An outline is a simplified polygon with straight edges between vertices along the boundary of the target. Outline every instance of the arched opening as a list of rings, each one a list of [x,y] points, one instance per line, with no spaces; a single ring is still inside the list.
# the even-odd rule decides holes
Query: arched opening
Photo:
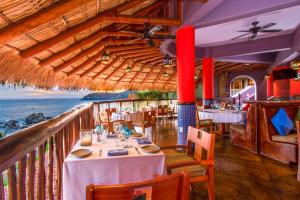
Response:
[[[245,75],[241,75],[236,77],[230,82],[230,96],[233,100],[234,99],[240,100],[240,103],[242,103],[246,100],[256,100],[257,98],[257,86],[255,81],[252,77]]]

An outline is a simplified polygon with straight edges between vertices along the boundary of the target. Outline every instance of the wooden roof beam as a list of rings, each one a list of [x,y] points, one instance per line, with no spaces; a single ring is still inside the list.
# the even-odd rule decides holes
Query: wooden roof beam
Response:
[[[119,49],[123,47],[125,47],[130,50],[130,49],[139,50],[139,48],[143,49],[145,47],[141,45],[140,46],[134,45],[128,45],[126,46],[115,46],[106,48],[101,51],[95,55],[93,56],[88,60],[83,63],[75,69],[67,74],[70,76],[75,74],[79,71],[83,69],[91,63],[96,61],[102,54],[104,52],[109,52],[112,54],[110,55],[111,57],[115,56],[119,56],[121,55],[119,51],[118,51],[111,53],[113,51],[111,50]],[[99,66],[99,62],[97,62],[96,65],[94,65],[82,74],[80,74],[80,77],[82,77],[86,75],[92,71]],[[127,51],[126,49],[125,52]],[[123,49],[122,51],[124,51]]]
[[[124,63],[119,66],[109,75],[104,79],[107,80],[110,78],[117,72],[125,66],[127,66],[125,65],[129,66],[129,62],[127,59]],[[135,65],[136,62],[133,62],[133,64],[131,66]],[[126,74],[126,72],[123,73]]]
[[[105,46],[106,45],[119,45],[124,44],[124,41],[112,40],[108,40],[104,42],[101,41],[99,42],[94,46],[88,48],[72,58],[68,60],[62,64],[54,68],[54,72],[62,71],[63,70],[69,66],[73,63],[94,52],[96,48],[97,49],[100,48],[102,50]]]
[[[0,30],[0,43],[3,44],[6,42],[11,40],[41,25],[48,23],[48,22],[57,18],[63,15],[71,10],[75,9],[92,0],[66,0],[64,1],[60,1],[53,4],[43,9],[39,10],[39,11],[20,20],[5,27]]]
[[[145,55],[147,56],[141,56],[137,58],[133,59],[136,61],[143,61],[143,60],[147,61],[147,60],[156,58],[160,55],[161,55],[159,52],[155,54]]]
[[[154,11],[161,8],[163,6],[168,2],[170,1],[168,0],[162,0],[158,1],[138,11],[133,15],[136,16],[145,16]],[[123,29],[128,26],[128,24],[125,24],[118,27],[118,31],[119,30]]]
[[[149,75],[153,75],[152,74],[156,68],[154,65],[151,69],[142,81],[142,84],[146,82],[145,81],[151,76]]]
[[[139,24],[143,24],[148,23],[152,25],[161,25],[176,26],[180,25],[181,21],[177,19],[161,18],[138,17],[123,15],[116,16],[106,15],[101,15],[90,19],[78,25],[72,27],[54,37],[44,41],[45,42],[38,43],[38,44],[27,49],[26,52],[31,55],[34,55],[55,45],[83,31],[84,30],[88,29],[97,24],[105,23],[109,22],[112,23]]]
[[[93,80],[97,78],[99,76],[104,72],[115,64],[123,58],[119,57],[116,57],[115,59],[111,61],[108,65],[104,66],[104,68],[97,73],[94,77],[92,77]]]
[[[146,52],[134,53],[125,55],[124,57],[128,58],[132,58],[133,59],[137,57],[149,55],[152,55],[156,53],[159,53],[159,51],[152,51],[154,52],[149,51],[151,52]]]
[[[43,41],[27,49],[26,52],[29,54],[34,55],[47,49],[71,37],[72,37],[81,32],[92,27],[93,25],[98,24],[100,23],[99,19],[104,15],[108,15],[112,13],[116,14],[120,14],[120,13],[129,9],[133,6],[137,5],[140,3],[144,2],[146,0],[134,0],[130,1],[127,1],[122,4],[119,5],[110,9],[104,11],[92,18],[79,24],[67,29],[68,30],[64,31],[53,37]],[[49,19],[46,15],[46,17],[44,17],[47,21],[47,23]],[[23,34],[28,31],[24,31],[20,34]],[[71,6],[67,9],[70,10]],[[78,1],[82,1],[80,0],[75,0]],[[73,0],[69,0],[67,1],[71,1]],[[88,0],[83,0],[86,1]]]
[[[117,67],[113,70],[113,72],[108,75],[105,79],[106,80],[107,80],[113,76],[117,71],[120,71],[118,70],[125,66],[130,64],[128,64],[129,61],[128,60],[124,60],[123,63],[122,63]]]
[[[73,52],[94,41],[100,38],[102,39],[108,36],[121,36],[136,37],[140,37],[140,34],[136,33],[124,32],[115,32],[103,31],[99,31],[73,44],[59,52],[39,62],[40,66],[44,66],[49,64]],[[26,50],[25,49],[24,51],[20,52],[20,55],[24,58],[28,58],[34,55],[28,54]]]

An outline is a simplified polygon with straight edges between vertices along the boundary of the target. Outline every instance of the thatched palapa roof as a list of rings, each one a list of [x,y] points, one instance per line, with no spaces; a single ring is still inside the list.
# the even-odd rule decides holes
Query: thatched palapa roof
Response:
[[[85,88],[93,90],[105,90],[128,89],[141,90],[145,89],[168,90],[176,90],[176,67],[164,68],[162,64],[164,55],[160,51],[159,45],[162,39],[154,40],[155,46],[149,46],[148,41],[144,39],[137,39],[142,37],[145,24],[165,26],[158,34],[163,35],[169,34],[169,26],[180,26],[182,17],[182,1],[179,0],[177,17],[169,18],[169,0],[35,0],[0,0],[0,82],[21,82],[44,88],[50,88],[57,86],[64,88]],[[105,52],[109,53],[110,57],[109,63],[105,64],[101,62],[100,57]],[[197,73],[201,78],[201,63],[196,62]],[[216,67],[227,66],[231,67],[230,63],[216,63]],[[131,72],[125,71],[130,66]]]
[[[63,88],[88,88],[94,90],[137,89],[149,89],[172,90],[176,89],[176,73],[173,68],[164,69],[162,65],[163,54],[161,54],[159,47],[160,40],[155,40],[155,47],[149,47],[147,40],[134,40],[141,37],[145,22],[151,25],[156,25],[160,24],[165,26],[161,34],[166,34],[169,26],[175,26],[180,24],[180,20],[165,17],[168,0],[159,1],[155,0],[78,0],[34,0],[30,1],[24,0],[2,0],[0,4],[0,82],[25,82],[39,87],[48,88],[59,86]],[[109,53],[110,59],[108,64],[103,64],[99,58],[105,52]],[[124,71],[128,66],[132,69],[130,73]],[[166,71],[168,76],[162,75]]]

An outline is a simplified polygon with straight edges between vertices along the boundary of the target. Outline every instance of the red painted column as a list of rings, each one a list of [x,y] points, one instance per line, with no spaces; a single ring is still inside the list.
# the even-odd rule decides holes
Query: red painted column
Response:
[[[271,74],[273,73],[269,74],[267,81],[267,98],[271,97],[272,95],[273,97],[273,74]]]
[[[190,26],[185,27],[181,28],[176,32],[176,47],[177,69],[177,85],[178,107],[178,118],[177,116],[178,124],[178,132],[177,143],[181,145],[186,144],[188,128],[190,126],[196,126],[195,111],[196,107],[195,102],[196,99],[195,94],[195,83],[194,79],[195,71],[195,32],[194,27]]]
[[[195,102],[195,84],[194,80],[195,70],[195,32],[194,27],[188,26],[178,30],[176,34],[176,46],[177,68],[177,80],[178,84],[177,88],[178,92],[178,103],[188,103]]]
[[[203,80],[203,101],[204,107],[209,108],[213,102],[214,96],[214,73],[213,58],[203,58],[202,62]]]

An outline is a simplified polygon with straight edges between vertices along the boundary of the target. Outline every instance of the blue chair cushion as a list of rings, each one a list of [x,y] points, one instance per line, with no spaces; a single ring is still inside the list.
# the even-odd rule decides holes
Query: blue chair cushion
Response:
[[[282,107],[281,110],[280,108],[276,114],[275,114],[271,120],[272,123],[275,128],[279,134],[279,135],[284,136],[288,134],[293,128],[294,126],[293,122],[289,117],[286,112]]]

